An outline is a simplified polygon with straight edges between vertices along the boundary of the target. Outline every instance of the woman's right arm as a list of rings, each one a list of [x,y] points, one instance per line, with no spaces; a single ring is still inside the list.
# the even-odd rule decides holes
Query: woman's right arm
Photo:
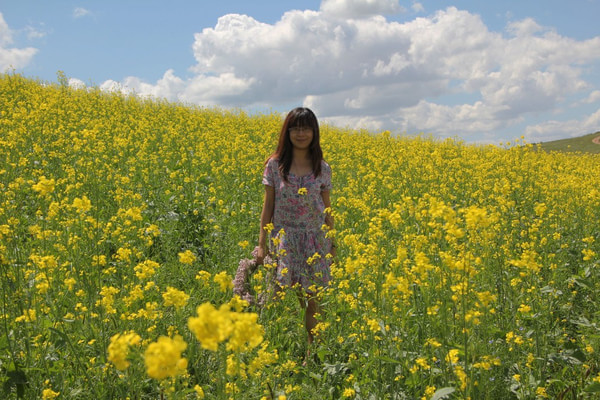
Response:
[[[275,189],[271,186],[265,185],[265,193],[263,207],[261,215],[260,224],[260,229],[258,250],[257,261],[258,264],[262,264],[264,259],[268,252],[268,234],[265,228],[268,224],[272,222],[274,212],[275,194]]]

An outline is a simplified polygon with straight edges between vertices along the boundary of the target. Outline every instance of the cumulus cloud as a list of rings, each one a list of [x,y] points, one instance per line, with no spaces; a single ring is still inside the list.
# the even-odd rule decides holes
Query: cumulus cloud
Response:
[[[329,16],[345,18],[358,18],[376,15],[388,15],[397,13],[405,10],[399,5],[398,0],[323,0],[320,9],[323,13]]]
[[[424,12],[425,10],[424,6],[419,2],[414,2],[411,7],[414,12]]]
[[[567,137],[575,137],[596,132],[600,130],[600,109],[591,114],[586,116],[582,119],[575,119],[564,121],[553,120],[527,127],[525,132],[526,140],[530,142],[536,142],[560,139]]]
[[[263,23],[247,15],[230,14],[220,17],[215,26],[195,34],[192,48],[196,63],[190,70],[195,76],[185,79],[179,78],[170,70],[155,84],[147,84],[136,78],[127,78],[122,84],[140,93],[207,105],[245,107],[264,105],[277,109],[280,104],[301,103],[313,107],[321,119],[342,125],[399,131],[427,131],[443,136],[460,135],[470,141],[523,122],[527,116],[556,110],[569,96],[592,89],[583,74],[586,67],[600,61],[600,36],[587,40],[577,40],[562,36],[530,19],[510,23],[503,32],[490,31],[479,16],[453,7],[403,23],[387,20],[384,15],[401,11],[397,1],[379,0],[323,0],[320,10],[288,11],[274,24]],[[549,132],[549,127],[530,127],[530,132]]]
[[[590,104],[595,103],[600,101],[600,90],[595,90],[591,92],[587,98],[582,101],[585,103]]]
[[[22,68],[29,64],[32,59],[37,52],[37,49],[31,47],[23,48],[15,48],[10,46],[13,44],[12,31],[5,21],[2,13],[0,13],[0,72],[5,72],[6,70]]]
[[[83,81],[79,79],[73,78],[69,78],[68,81],[68,86],[69,86],[75,89],[83,89],[87,87]]]

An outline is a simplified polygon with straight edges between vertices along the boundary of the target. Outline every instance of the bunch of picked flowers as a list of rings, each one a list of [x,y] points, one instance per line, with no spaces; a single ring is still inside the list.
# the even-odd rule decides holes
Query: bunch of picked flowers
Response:
[[[237,295],[242,299],[246,301],[251,305],[257,305],[261,307],[264,305],[268,297],[268,292],[272,291],[274,285],[272,273],[270,272],[267,273],[267,291],[260,292],[257,299],[252,292],[250,281],[252,274],[256,271],[259,264],[257,263],[258,247],[256,247],[252,252],[253,259],[241,259],[238,266],[233,283],[234,287],[232,292]],[[264,259],[263,264],[268,265],[273,263],[273,259],[268,255]]]

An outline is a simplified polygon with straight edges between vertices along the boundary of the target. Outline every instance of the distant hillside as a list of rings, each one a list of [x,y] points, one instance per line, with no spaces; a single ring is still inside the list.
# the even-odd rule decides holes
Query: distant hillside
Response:
[[[595,133],[590,134],[574,138],[558,140],[540,143],[542,149],[546,151],[576,152],[600,153],[600,144],[594,143],[594,139],[597,139],[596,142],[600,142],[600,131]]]

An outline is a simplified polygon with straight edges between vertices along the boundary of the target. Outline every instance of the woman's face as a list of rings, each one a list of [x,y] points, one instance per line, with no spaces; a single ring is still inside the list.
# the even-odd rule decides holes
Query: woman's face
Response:
[[[289,129],[290,139],[294,148],[299,149],[307,149],[309,148],[313,138],[313,132],[312,128],[308,127],[293,127]]]

